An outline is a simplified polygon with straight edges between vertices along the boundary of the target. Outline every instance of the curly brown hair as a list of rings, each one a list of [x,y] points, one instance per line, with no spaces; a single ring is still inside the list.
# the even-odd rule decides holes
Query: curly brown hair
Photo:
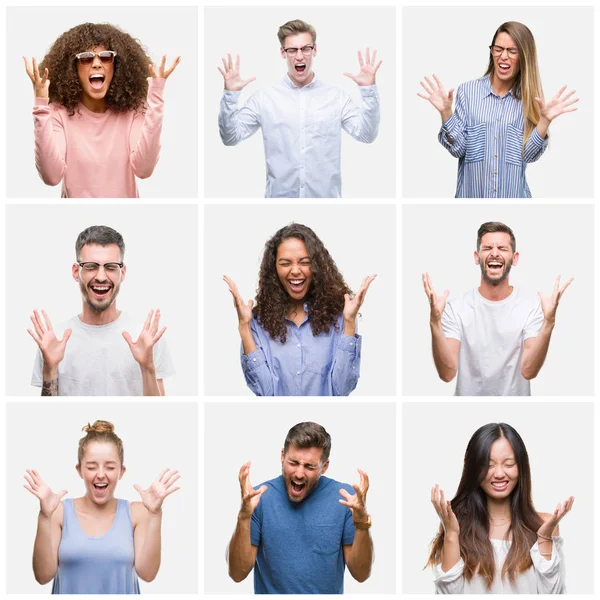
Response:
[[[311,261],[312,283],[304,299],[308,306],[308,316],[314,337],[329,330],[332,326],[337,330],[337,319],[344,309],[344,294],[352,293],[325,246],[312,229],[302,224],[292,223],[276,232],[266,243],[260,269],[256,306],[253,310],[253,314],[264,330],[268,332],[272,339],[285,343],[287,331],[285,320],[289,309],[290,297],[278,278],[276,266],[277,249],[282,242],[290,238],[295,238],[304,242]]]
[[[84,23],[73,28],[62,34],[54,43],[40,64],[40,74],[48,67],[50,81],[49,92],[49,102],[63,105],[71,117],[80,101],[82,89],[79,80],[75,55],[98,46],[103,46],[116,52],[113,78],[105,98],[107,107],[117,112],[126,112],[132,110],[143,109],[148,89],[147,78],[149,74],[148,65],[152,62],[139,41],[117,27],[109,24],[100,24]]]

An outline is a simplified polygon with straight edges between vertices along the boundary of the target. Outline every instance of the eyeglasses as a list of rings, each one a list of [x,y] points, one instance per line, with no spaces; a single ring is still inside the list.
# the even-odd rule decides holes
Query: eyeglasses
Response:
[[[79,265],[84,271],[89,272],[97,272],[101,266],[104,268],[105,272],[110,273],[116,273],[120,271],[123,267],[125,263],[108,262],[110,263],[101,264],[94,262],[80,262]]]
[[[284,52],[289,56],[295,56],[299,50],[300,51],[303,55],[308,56],[311,54],[314,49],[314,45],[308,45],[301,48],[283,48]]]
[[[87,65],[91,64],[97,55],[102,63],[112,63],[114,59],[117,54],[115,51],[103,51],[98,53],[88,52],[83,52],[75,55],[76,59],[83,65]]]
[[[509,57],[513,58],[518,56],[518,49],[513,47],[506,48],[498,45],[491,45],[489,47],[491,51],[494,56],[498,56],[502,55],[505,50],[506,50]]]

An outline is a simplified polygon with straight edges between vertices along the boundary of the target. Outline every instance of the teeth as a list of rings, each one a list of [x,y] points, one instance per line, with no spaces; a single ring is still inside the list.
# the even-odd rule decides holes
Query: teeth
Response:
[[[289,280],[292,285],[300,285],[305,280]]]
[[[92,74],[90,77],[90,79],[99,78],[104,79],[104,76],[100,74]]]

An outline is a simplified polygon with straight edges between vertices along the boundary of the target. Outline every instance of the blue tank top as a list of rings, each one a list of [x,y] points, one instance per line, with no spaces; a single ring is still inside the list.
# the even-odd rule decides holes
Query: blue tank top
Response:
[[[128,501],[119,499],[113,523],[108,532],[102,536],[88,536],[82,528],[76,516],[73,499],[63,500],[63,517],[62,534],[58,552],[58,569],[54,579],[52,594],[140,594],[139,583],[134,567],[134,533]]]

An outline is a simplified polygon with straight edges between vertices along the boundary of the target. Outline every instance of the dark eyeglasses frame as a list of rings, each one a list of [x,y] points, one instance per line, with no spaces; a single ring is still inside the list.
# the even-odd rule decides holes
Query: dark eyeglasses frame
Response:
[[[77,263],[82,269],[92,271],[97,271],[102,267],[106,270],[107,265],[114,265],[118,266],[119,270],[123,268],[124,263],[110,262],[102,264],[90,261],[86,261],[84,262],[79,262]],[[95,265],[95,267],[88,269],[83,265]],[[113,270],[110,267],[109,270]]]
[[[117,56],[117,52],[113,51],[103,51],[98,53],[88,52],[84,52],[76,54],[75,57],[80,63],[84,65],[93,63],[95,57],[98,56],[102,63],[113,63],[116,56]]]
[[[496,44],[493,44],[489,46],[490,51],[498,56],[501,56],[504,52],[506,50],[508,55],[512,57],[519,55],[518,48],[510,47],[509,48],[500,46]],[[494,48],[501,48],[500,52],[495,51]]]
[[[303,55],[306,56],[310,55],[312,51],[313,51],[315,46],[313,45],[307,45],[300,48],[291,48],[293,47],[286,48],[282,48],[285,53],[289,55],[293,56],[297,54],[298,50],[300,50]],[[307,53],[304,49],[308,49]]]

